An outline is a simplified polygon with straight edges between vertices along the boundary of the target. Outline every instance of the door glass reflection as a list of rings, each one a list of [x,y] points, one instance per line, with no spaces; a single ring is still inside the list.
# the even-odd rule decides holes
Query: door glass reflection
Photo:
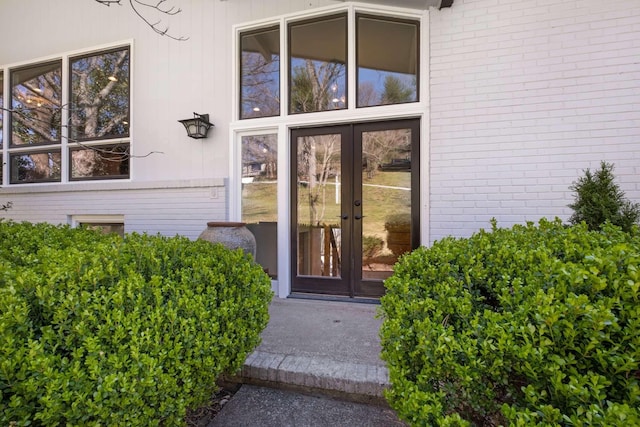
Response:
[[[384,280],[392,274],[394,265],[400,255],[411,250],[411,129],[398,129],[393,130],[366,132],[362,133],[362,195],[363,199],[362,250],[362,278],[370,280]]]
[[[277,266],[278,247],[277,242],[277,219],[278,215],[277,192],[278,175],[277,160],[277,133],[245,136],[241,138],[242,152],[242,221],[246,223],[248,228],[254,235],[256,239],[256,260],[271,278],[276,279],[278,275]]]
[[[341,134],[331,134],[300,137],[297,141],[297,225],[298,253],[297,257],[298,275],[333,277],[341,277],[341,193]]]

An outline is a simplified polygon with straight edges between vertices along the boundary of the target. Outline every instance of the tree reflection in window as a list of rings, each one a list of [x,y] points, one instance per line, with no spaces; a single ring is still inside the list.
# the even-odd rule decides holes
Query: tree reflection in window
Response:
[[[280,107],[280,45],[279,28],[275,27],[241,35],[241,108],[240,119],[274,116],[279,115]]]
[[[340,15],[318,20],[307,21],[290,25],[290,61],[289,65],[290,73],[290,113],[295,113],[323,111],[347,108],[346,68],[347,52],[347,15]]]
[[[242,136],[242,222],[255,223],[262,221],[277,222],[277,134],[262,134],[264,135]]]
[[[129,96],[130,54],[129,47],[70,59],[71,83],[70,94],[70,137],[71,141],[125,137],[129,135]]]
[[[357,106],[361,107],[412,102],[416,102],[418,98],[418,43],[419,25],[417,21],[409,21],[364,15],[357,15],[357,75],[358,83]]]
[[[0,71],[0,150],[3,146],[3,126],[4,100],[3,96],[4,80],[4,76],[2,71]],[[0,161],[0,182],[1,180],[2,162]],[[3,158],[0,155],[0,160]]]
[[[96,178],[94,179],[107,178],[129,178],[129,144],[121,144],[123,145],[99,146],[93,146],[85,148],[73,148],[70,150],[71,162],[71,179],[74,180]]]
[[[2,71],[0,71],[0,186],[3,182],[3,170],[4,158],[2,153],[3,143],[3,126],[4,100],[3,96],[4,80],[3,81],[4,76]]]
[[[59,151],[53,151],[51,152],[43,152],[23,154],[16,154],[10,155],[10,163],[11,183],[30,183],[56,181],[60,181],[61,171],[61,156]]]
[[[13,111],[11,122],[11,146],[59,143],[61,126],[61,61],[54,62],[21,68],[11,72],[11,107]]]

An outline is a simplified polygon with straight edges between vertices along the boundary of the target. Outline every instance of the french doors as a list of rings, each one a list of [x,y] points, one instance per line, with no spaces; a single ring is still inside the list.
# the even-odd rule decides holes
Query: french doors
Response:
[[[394,265],[400,255],[419,246],[419,119],[389,121],[295,129],[291,131],[291,240],[292,292],[340,295],[354,297],[378,297],[384,294],[383,280],[392,274]]]

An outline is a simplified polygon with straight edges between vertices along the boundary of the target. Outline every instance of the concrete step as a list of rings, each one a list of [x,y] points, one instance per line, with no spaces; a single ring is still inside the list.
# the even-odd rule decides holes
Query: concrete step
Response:
[[[240,373],[229,381],[290,390],[307,394],[324,395],[354,402],[367,403],[386,406],[382,391],[389,386],[388,371],[380,356],[381,350],[378,333],[381,321],[376,315],[379,306],[357,303],[274,298],[270,306],[270,322],[261,335],[262,343],[246,360]]]
[[[309,394],[329,396],[351,401],[364,403],[386,405],[383,395],[383,390],[389,386],[388,372],[386,367],[378,365],[334,360],[326,357],[277,354],[260,351],[256,351],[247,358],[240,374],[231,380],[235,382],[305,392]]]

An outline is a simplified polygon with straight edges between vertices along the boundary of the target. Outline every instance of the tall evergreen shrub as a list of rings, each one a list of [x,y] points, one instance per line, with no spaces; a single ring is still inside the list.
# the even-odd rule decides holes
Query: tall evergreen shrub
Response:
[[[614,181],[615,179],[613,172],[614,165],[603,161],[598,171],[592,172],[588,169],[584,172],[584,176],[580,178],[569,188],[575,192],[574,198],[575,202],[569,205],[574,212],[569,221],[574,225],[584,221],[590,230],[598,230],[607,221],[620,227],[627,232],[640,220],[640,204],[631,202],[625,198],[625,194]]]

